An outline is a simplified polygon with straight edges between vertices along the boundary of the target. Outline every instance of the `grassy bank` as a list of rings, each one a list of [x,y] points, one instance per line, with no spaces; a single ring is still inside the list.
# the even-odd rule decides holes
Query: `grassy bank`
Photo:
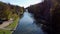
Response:
[[[13,21],[14,22],[7,26],[7,27],[5,27],[6,29],[0,29],[0,34],[11,34],[12,31],[17,25],[19,20],[19,17],[15,18],[15,20]],[[6,30],[7,29],[7,30]],[[9,29],[9,30],[8,30]]]
[[[14,22],[5,28],[10,28],[14,29],[17,25],[19,20],[19,17],[17,18],[13,21]]]
[[[11,34],[11,31],[10,30],[6,30],[0,29],[0,34]]]

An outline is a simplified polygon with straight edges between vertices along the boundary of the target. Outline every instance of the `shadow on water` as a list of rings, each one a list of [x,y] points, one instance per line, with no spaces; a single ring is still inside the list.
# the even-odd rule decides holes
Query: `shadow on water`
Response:
[[[27,12],[24,12],[23,16],[20,20],[18,25],[16,29],[13,33],[14,34],[43,34],[46,33],[42,31],[44,30],[42,30],[40,25],[37,26],[33,17],[31,16],[33,15]],[[39,27],[38,28],[38,26],[39,26]]]

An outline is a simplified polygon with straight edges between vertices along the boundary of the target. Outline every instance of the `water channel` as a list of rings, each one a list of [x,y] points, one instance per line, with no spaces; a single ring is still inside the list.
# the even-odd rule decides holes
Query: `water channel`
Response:
[[[19,23],[16,29],[13,33],[14,34],[44,34],[43,29],[42,31],[41,26],[39,27],[33,22],[35,21],[34,18],[33,19],[32,14],[28,13],[28,11],[24,12],[23,16],[19,21]]]

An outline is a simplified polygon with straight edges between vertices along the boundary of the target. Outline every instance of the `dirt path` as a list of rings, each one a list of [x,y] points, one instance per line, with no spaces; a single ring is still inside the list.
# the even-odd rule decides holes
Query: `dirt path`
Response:
[[[13,22],[14,21],[10,20],[8,21],[2,22],[4,23],[0,25],[0,28],[3,28],[7,26]]]

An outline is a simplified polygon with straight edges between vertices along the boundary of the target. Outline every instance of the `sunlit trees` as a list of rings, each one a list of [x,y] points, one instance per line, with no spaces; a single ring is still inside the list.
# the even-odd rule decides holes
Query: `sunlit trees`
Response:
[[[1,2],[0,3],[0,19],[5,20],[9,20],[11,18],[15,19],[14,18],[14,17],[18,16],[17,17],[21,15],[19,14],[22,14],[24,10],[24,7],[20,7],[16,5],[12,5],[8,3],[8,4]]]

